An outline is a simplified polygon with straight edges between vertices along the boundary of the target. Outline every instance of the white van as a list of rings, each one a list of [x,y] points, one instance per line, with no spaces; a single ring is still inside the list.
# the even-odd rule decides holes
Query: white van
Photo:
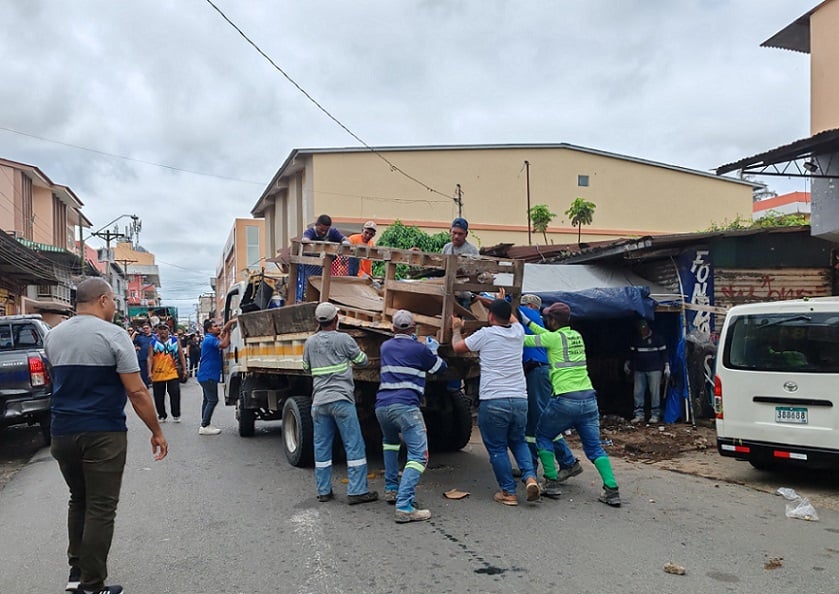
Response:
[[[839,467],[839,297],[821,298],[733,306],[728,312],[722,330],[716,366],[714,397],[718,450],[721,455],[747,460],[756,468],[764,469],[784,463],[803,465]]]

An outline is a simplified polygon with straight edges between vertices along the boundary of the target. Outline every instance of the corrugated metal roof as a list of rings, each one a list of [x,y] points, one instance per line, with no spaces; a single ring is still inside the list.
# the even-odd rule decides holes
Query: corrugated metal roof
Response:
[[[734,171],[748,168],[763,167],[807,157],[828,154],[839,151],[839,128],[821,132],[808,138],[798,140],[788,144],[716,168],[716,174],[721,175]],[[820,177],[817,173],[809,177]],[[796,172],[790,172],[791,177]]]

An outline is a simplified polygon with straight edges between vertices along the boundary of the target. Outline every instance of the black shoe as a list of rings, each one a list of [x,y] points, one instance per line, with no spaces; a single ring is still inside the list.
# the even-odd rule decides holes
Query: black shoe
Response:
[[[613,507],[621,507],[621,501],[618,488],[610,488],[604,485],[603,488],[603,492],[598,499],[601,502]]]
[[[334,494],[331,490],[329,493],[325,494],[319,494],[316,499],[320,502],[327,502],[333,499],[334,498]]]
[[[557,482],[563,482],[570,478],[578,475],[582,473],[583,469],[578,459],[571,467],[567,468],[563,468],[559,469],[557,478]]]
[[[352,495],[348,496],[348,501],[349,505],[353,505],[370,502],[376,501],[378,499],[378,495],[377,491],[371,491],[364,494],[358,495]]]
[[[94,594],[123,594],[124,590],[122,586],[118,585],[110,585],[103,588],[93,593]],[[78,594],[84,594],[85,591],[80,588],[77,591]]]
[[[76,594],[80,585],[81,571],[79,567],[71,567],[66,587],[65,592],[69,594]]]

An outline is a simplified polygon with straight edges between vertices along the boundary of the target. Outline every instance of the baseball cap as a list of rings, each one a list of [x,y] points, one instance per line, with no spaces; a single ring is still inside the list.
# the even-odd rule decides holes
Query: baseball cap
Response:
[[[392,320],[394,327],[402,330],[410,328],[414,326],[415,324],[413,316],[408,310],[400,309],[394,313]]]
[[[534,305],[538,308],[540,308],[542,302],[540,297],[536,295],[532,294],[525,294],[521,296],[520,301],[521,305]]]
[[[328,322],[333,320],[338,314],[338,310],[336,306],[329,302],[323,302],[316,307],[315,314],[316,320],[319,322]]]
[[[468,231],[468,223],[465,219],[461,217],[457,217],[451,222],[451,227],[458,227],[464,230],[464,231]]]
[[[371,220],[370,220],[368,221],[367,221],[363,224],[362,229],[370,229],[374,231],[378,230],[377,229],[377,226],[375,222]]]
[[[571,312],[569,307],[567,304],[560,302],[555,302],[543,311],[543,315],[552,317],[561,324],[566,324],[570,321]]]

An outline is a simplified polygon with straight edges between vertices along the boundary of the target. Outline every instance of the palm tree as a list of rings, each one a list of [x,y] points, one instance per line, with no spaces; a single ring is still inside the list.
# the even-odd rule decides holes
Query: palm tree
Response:
[[[581,243],[581,229],[582,225],[589,225],[592,223],[594,211],[596,206],[593,202],[587,201],[578,196],[572,203],[569,208],[564,214],[570,218],[572,226],[578,227],[578,247]]]

